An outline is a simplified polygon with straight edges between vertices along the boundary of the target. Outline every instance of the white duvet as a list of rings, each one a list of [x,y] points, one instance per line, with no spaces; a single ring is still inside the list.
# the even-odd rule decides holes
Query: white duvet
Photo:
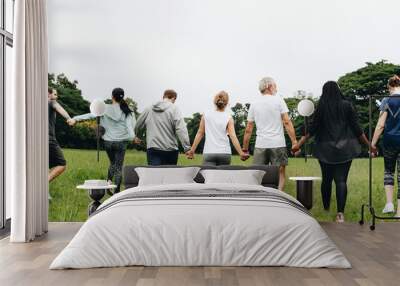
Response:
[[[102,204],[96,214],[89,218],[72,240],[51,264],[50,269],[106,267],[135,265],[156,266],[280,266],[350,268],[350,264],[316,221],[306,211],[285,202],[286,199],[299,204],[294,198],[275,189],[258,186],[225,184],[185,184],[179,185],[153,186],[132,188],[113,196]],[[155,198],[124,199],[142,192],[162,192],[174,190],[206,193],[210,191],[266,191],[273,199],[255,198],[251,196],[203,197],[180,196]]]

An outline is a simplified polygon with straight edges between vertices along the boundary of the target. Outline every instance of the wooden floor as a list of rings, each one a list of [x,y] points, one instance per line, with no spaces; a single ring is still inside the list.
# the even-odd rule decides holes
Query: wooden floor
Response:
[[[326,269],[306,269],[282,267],[137,267],[109,268],[82,270],[48,270],[49,264],[75,234],[80,227],[81,223],[51,223],[49,233],[35,242],[27,244],[10,244],[7,238],[0,241],[0,286],[35,285],[69,286],[82,285],[138,285],[142,286],[165,285],[169,286],[188,285],[225,285],[229,286],[240,285],[344,285],[400,285],[400,224],[394,223],[380,223],[374,232],[370,231],[368,226],[360,226],[356,224],[347,224],[339,225],[332,223],[323,223],[323,227],[344,253],[352,264],[353,268],[348,270]]]

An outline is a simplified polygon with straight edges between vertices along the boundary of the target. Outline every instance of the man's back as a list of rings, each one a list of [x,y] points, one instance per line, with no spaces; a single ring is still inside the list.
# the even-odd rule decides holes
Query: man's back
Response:
[[[255,122],[257,129],[256,148],[277,148],[286,146],[282,121],[282,114],[289,112],[285,101],[281,97],[273,95],[264,95],[251,104],[248,115],[248,120]]]
[[[140,129],[146,126],[146,133],[147,149],[153,148],[158,150],[169,151],[179,150],[178,149],[177,135],[182,144],[185,149],[190,148],[190,144],[187,131],[186,126],[179,110],[174,104],[166,100],[164,100],[154,104],[143,112],[138,119],[137,124],[137,128]]]

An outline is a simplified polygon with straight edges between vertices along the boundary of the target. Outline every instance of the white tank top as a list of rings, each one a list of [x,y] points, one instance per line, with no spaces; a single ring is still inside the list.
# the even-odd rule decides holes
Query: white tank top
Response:
[[[205,143],[203,153],[206,154],[231,154],[231,150],[229,138],[227,133],[227,129],[228,123],[231,117],[230,113],[213,110],[214,111],[208,111],[203,114],[205,122]]]

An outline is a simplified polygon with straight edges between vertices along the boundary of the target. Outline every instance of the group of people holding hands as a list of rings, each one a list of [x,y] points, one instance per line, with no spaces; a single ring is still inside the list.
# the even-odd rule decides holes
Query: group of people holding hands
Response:
[[[345,100],[337,83],[331,80],[324,84],[321,95],[308,132],[298,140],[290,117],[288,108],[283,98],[276,95],[277,89],[275,81],[268,76],[259,81],[260,97],[250,104],[242,147],[236,135],[234,121],[228,109],[229,95],[224,91],[219,92],[213,99],[214,108],[203,113],[197,133],[191,145],[186,124],[176,103],[177,93],[173,90],[165,90],[162,100],[145,109],[137,119],[124,100],[124,90],[118,87],[112,91],[112,104],[107,104],[106,111],[100,122],[105,131],[103,136],[104,146],[110,161],[108,172],[108,181],[114,180],[118,187],[114,192],[119,192],[122,179],[122,169],[126,149],[129,142],[139,143],[140,139],[136,136],[142,129],[146,129],[147,161],[149,165],[176,165],[178,161],[178,139],[181,144],[187,157],[192,159],[204,136],[203,165],[229,165],[231,161],[231,143],[243,161],[250,157],[249,146],[253,131],[256,126],[256,139],[253,157],[253,164],[258,165],[270,164],[279,166],[280,172],[279,190],[283,191],[285,184],[285,169],[288,164],[288,152],[284,134],[285,129],[291,141],[291,152],[296,155],[308,138],[315,137],[313,152],[320,164],[322,176],[321,190],[323,205],[327,211],[330,207],[333,180],[336,186],[337,209],[336,222],[343,222],[347,193],[347,180],[352,161],[361,154],[361,144],[365,144],[372,153],[376,154],[379,137],[384,132],[384,150],[385,170],[384,183],[387,196],[387,203],[383,212],[394,212],[393,195],[395,166],[400,171],[400,98],[389,96],[383,100],[380,109],[381,113],[371,144],[368,140],[358,122],[356,113],[351,103]],[[56,101],[56,91],[49,89],[49,121],[54,120],[56,111],[64,116],[71,127],[79,121],[91,119],[94,115],[86,114],[71,118]],[[61,173],[66,163],[55,137],[50,136],[55,139],[50,142],[50,166],[49,181]],[[400,95],[400,77],[394,76],[387,81],[390,95]],[[55,134],[54,125],[49,123],[50,134]],[[398,197],[400,203],[400,191]]]

